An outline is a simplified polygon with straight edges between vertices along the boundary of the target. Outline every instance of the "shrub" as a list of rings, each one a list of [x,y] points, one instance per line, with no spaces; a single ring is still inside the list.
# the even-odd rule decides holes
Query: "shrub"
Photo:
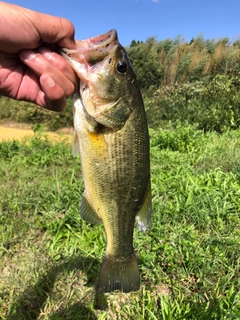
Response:
[[[206,131],[213,130],[220,132],[238,128],[240,123],[240,79],[236,77],[229,78],[229,76],[217,75],[213,80],[207,83],[200,81],[167,87],[160,87],[150,99],[147,95],[144,100],[149,123],[151,127],[156,127],[164,121],[172,121],[173,122],[178,120],[183,123],[186,121],[191,124],[197,125],[198,129],[202,129]]]

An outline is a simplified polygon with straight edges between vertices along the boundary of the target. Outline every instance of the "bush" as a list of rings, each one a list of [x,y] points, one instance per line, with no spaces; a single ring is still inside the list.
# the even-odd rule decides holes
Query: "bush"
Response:
[[[232,129],[239,128],[240,122],[240,79],[236,77],[229,78],[228,76],[218,75],[208,83],[201,81],[168,87],[160,87],[151,98],[146,95],[144,100],[148,118],[149,124],[152,127],[157,127],[164,121],[172,121],[173,122],[178,120],[183,123],[186,121],[190,124],[197,125],[197,128],[205,131],[214,130],[218,132],[223,132]]]

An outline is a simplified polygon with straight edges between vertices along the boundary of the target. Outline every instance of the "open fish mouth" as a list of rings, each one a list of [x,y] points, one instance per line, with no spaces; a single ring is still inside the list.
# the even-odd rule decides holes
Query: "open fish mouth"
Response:
[[[76,45],[77,49],[75,50],[70,50],[66,48],[61,48],[61,54],[66,58],[72,59],[80,62],[85,60],[89,65],[93,65],[96,63],[101,61],[109,55],[115,47],[119,44],[118,39],[117,33],[115,29],[113,29],[108,32],[94,37],[89,38],[86,40],[80,40],[76,41]]]
[[[114,42],[118,41],[116,29],[113,29],[108,32],[104,34],[99,35],[94,37],[92,37],[86,40],[86,42],[89,46],[88,45],[89,49],[108,51],[110,44],[110,46],[114,44]]]

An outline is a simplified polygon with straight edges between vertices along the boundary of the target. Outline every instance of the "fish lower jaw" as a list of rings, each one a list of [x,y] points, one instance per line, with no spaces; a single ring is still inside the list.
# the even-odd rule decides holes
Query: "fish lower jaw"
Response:
[[[81,80],[82,81],[87,84],[89,80],[88,76],[89,72],[89,66],[84,55],[83,54],[79,54],[77,50],[69,50],[64,48],[63,50],[62,48],[61,54],[68,62]]]

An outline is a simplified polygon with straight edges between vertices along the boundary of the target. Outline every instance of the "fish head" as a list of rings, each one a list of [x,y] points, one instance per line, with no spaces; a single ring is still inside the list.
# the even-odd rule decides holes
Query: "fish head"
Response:
[[[107,33],[96,37],[81,41],[76,42],[77,50],[71,50],[63,49],[63,55],[68,61],[80,78],[80,94],[84,108],[88,115],[94,119],[98,123],[106,127],[118,130],[122,128],[129,117],[133,110],[133,102],[138,86],[136,82],[136,77],[125,49],[119,44],[116,30],[112,30]]]

